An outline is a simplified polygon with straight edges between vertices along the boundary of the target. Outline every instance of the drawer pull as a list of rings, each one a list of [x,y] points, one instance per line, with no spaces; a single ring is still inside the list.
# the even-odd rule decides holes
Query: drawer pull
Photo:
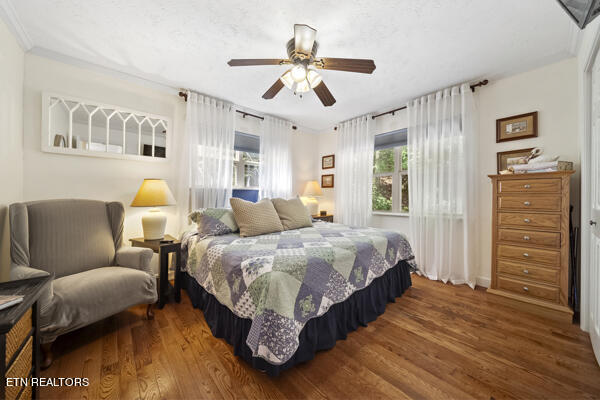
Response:
[[[524,258],[525,257],[529,257],[529,254],[527,253],[523,253]]]
[[[526,235],[523,237],[523,240],[528,241],[530,240],[530,237]]]
[[[523,290],[527,292],[528,290],[529,292],[529,289],[526,285],[525,287],[524,285]]]
[[[523,204],[526,206],[530,206],[532,204],[528,201],[525,201]]]
[[[524,222],[526,223],[530,223],[532,221],[528,218],[524,218]]]
[[[525,274],[529,274],[529,273],[528,269],[524,269],[523,272]]]
[[[526,189],[530,189],[531,187],[531,185],[529,184],[525,184],[524,187]]]

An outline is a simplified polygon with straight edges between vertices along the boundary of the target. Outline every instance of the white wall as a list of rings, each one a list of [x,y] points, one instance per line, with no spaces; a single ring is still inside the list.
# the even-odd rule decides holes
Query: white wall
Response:
[[[475,97],[478,109],[480,138],[479,153],[480,161],[478,169],[480,173],[478,188],[480,205],[481,239],[478,245],[481,249],[478,284],[488,285],[491,275],[491,185],[487,174],[496,174],[496,153],[507,150],[534,147],[543,147],[545,154],[560,155],[562,160],[573,161],[576,172],[572,179],[571,201],[575,208],[575,224],[579,225],[580,156],[578,130],[578,113],[579,109],[577,60],[572,58],[534,70],[491,82],[486,86],[477,90]],[[496,144],[495,137],[496,119],[538,110],[538,130],[539,134],[537,138],[514,141]],[[387,115],[376,119],[375,133],[377,134],[407,127],[407,112],[403,110],[393,115]],[[370,222],[370,226],[401,231],[409,236],[409,217],[384,216],[374,215]],[[319,175],[326,173],[335,173],[335,169],[325,170],[320,169],[320,157],[327,154],[335,154],[337,139],[335,131],[331,130],[320,134],[318,143],[319,153],[317,164]],[[324,196],[320,200],[320,208],[335,212],[335,189],[324,189]]]
[[[24,153],[23,196],[25,201],[58,198],[81,198],[111,201],[121,201],[125,206],[124,240],[142,235],[141,216],[147,209],[128,207],[144,178],[163,178],[175,192],[177,163],[174,151],[169,159],[158,162],[136,161],[45,153],[41,152],[41,114],[42,92],[47,91],[88,99],[165,116],[171,119],[171,148],[176,149],[177,140],[184,127],[185,104],[174,90],[129,82],[114,76],[69,65],[27,53],[25,57],[24,94]],[[177,234],[176,206],[162,208],[168,216],[167,233]]]
[[[487,283],[491,277],[491,213],[492,191],[490,180],[486,175],[497,173],[496,153],[508,150],[535,147],[544,148],[544,154],[561,156],[561,160],[573,161],[576,172],[571,181],[571,202],[575,207],[574,224],[579,226],[580,153],[578,131],[578,87],[577,60],[573,58],[493,82],[477,91],[480,122],[480,138],[479,143],[480,172],[479,191],[481,231],[480,254],[481,258],[479,275],[482,283]],[[495,144],[495,129],[496,119],[533,111],[538,111],[538,138],[533,138]]]
[[[319,136],[312,133],[305,133],[300,130],[292,132],[292,146],[293,150],[292,155],[293,185],[292,190],[292,194],[301,196],[305,188],[307,181],[313,180],[317,180],[317,159],[318,155],[315,150]]]
[[[7,281],[10,261],[10,240],[8,228],[8,205],[21,200],[23,193],[23,153],[22,149],[23,133],[23,87],[24,53],[2,20],[0,18],[0,172],[0,281]]]

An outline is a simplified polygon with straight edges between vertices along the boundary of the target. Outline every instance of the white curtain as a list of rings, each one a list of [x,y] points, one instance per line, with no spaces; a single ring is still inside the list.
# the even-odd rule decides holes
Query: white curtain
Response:
[[[292,128],[290,122],[265,115],[262,125],[262,133],[260,145],[260,157],[259,176],[260,198],[289,198],[292,193],[292,172],[291,149]]]
[[[180,169],[177,193],[179,207],[181,211],[180,220],[184,228],[187,215],[190,210],[207,207],[229,207],[229,199],[231,195],[233,159],[235,110],[231,104],[192,92],[188,92],[184,138],[177,154],[180,160]]]
[[[472,91],[466,83],[411,101],[408,105],[408,159],[411,241],[419,272],[431,279],[457,284],[466,283],[471,287],[475,286],[478,258],[477,240],[478,236],[478,215],[476,183],[479,172],[477,168],[478,137],[476,115]]]
[[[338,130],[338,138],[336,160],[336,174],[334,182],[336,195],[336,207],[337,221],[344,224],[354,226],[367,226],[372,210],[372,186],[374,139],[372,129],[372,119],[370,115],[365,115],[340,124]]]

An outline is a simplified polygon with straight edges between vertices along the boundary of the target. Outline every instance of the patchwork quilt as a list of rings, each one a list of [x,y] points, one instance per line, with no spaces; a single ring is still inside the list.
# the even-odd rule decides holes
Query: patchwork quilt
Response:
[[[195,231],[186,233],[182,245],[182,268],[221,303],[229,308],[236,316],[252,320],[251,328],[247,338],[247,344],[255,357],[260,357],[275,365],[285,363],[295,352],[299,344],[298,336],[307,321],[324,314],[333,304],[343,302],[353,293],[369,285],[373,279],[382,275],[400,261],[405,259],[414,269],[414,257],[408,241],[400,233],[372,228],[356,228],[334,223],[316,222],[314,226],[253,237],[243,238],[236,234],[217,236],[204,236]]]

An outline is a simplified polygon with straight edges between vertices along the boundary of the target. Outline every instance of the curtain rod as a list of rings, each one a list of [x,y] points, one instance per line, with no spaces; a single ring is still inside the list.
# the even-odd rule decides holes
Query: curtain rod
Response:
[[[245,118],[246,116],[250,116],[261,120],[264,120],[264,117],[259,116],[254,114],[239,110],[234,110],[238,113],[242,114],[242,117]],[[184,99],[187,103],[188,95],[188,94],[182,91],[180,91],[179,94],[180,97],[184,98]],[[291,129],[296,130],[297,128],[297,126],[293,125]]]
[[[389,114],[393,114],[398,111],[403,110],[407,108],[407,106],[403,106],[389,111],[372,116],[372,119],[383,116]],[[487,85],[489,81],[486,79],[469,86],[470,87],[473,93],[477,87],[481,87]]]

